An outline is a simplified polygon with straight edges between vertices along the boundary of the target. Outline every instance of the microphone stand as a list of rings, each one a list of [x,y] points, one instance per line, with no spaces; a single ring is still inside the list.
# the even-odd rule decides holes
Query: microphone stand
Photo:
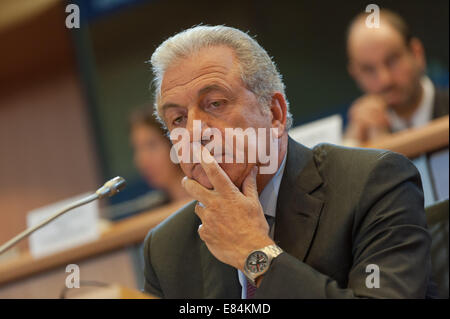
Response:
[[[52,221],[63,214],[73,209],[81,206],[91,202],[95,200],[100,199],[108,195],[110,197],[114,195],[124,188],[126,184],[125,180],[121,177],[115,177],[115,178],[107,182],[93,194],[92,194],[73,203],[60,211],[49,217],[44,220],[38,224],[25,230],[1,246],[0,247],[0,254],[4,253],[7,250],[23,239]]]

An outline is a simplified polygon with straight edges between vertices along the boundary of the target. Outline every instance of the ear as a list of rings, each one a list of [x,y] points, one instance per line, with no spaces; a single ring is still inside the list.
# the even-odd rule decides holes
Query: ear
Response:
[[[410,48],[413,55],[419,66],[424,71],[425,71],[426,65],[426,59],[423,45],[421,41],[419,39],[415,37],[411,39],[410,44]]]
[[[279,92],[275,92],[272,96],[271,105],[270,109],[272,116],[272,128],[278,128],[278,139],[282,136],[286,128],[287,116],[287,104],[285,99],[283,95]]]

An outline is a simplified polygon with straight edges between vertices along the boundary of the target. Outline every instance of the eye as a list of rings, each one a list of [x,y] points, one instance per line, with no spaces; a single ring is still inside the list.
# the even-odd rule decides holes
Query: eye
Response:
[[[394,67],[398,61],[399,60],[399,56],[397,55],[393,55],[391,56],[387,59],[386,63],[388,67]]]
[[[174,126],[178,126],[181,125],[184,119],[184,116],[179,116],[175,118],[172,122],[172,123]]]
[[[371,66],[365,65],[361,67],[362,72],[368,74],[373,74],[375,71],[373,67]]]
[[[208,107],[212,109],[217,109],[221,107],[225,104],[225,101],[221,100],[217,100],[215,101],[211,101],[213,102],[209,103]]]

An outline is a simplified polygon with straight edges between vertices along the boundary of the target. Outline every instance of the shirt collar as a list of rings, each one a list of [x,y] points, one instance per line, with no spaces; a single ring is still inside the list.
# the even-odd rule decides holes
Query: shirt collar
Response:
[[[433,84],[427,76],[423,76],[421,80],[421,85],[423,89],[423,95],[420,103],[418,109],[414,113],[408,125],[407,121],[397,115],[393,110],[389,110],[389,116],[391,124],[392,131],[396,132],[397,131],[403,130],[409,127],[418,127],[424,125],[429,122],[432,118],[433,107],[434,97],[435,90]]]
[[[261,193],[259,199],[265,215],[268,215],[274,217],[276,216],[276,207],[278,194],[285,166],[287,155],[287,151],[283,160],[277,172],[265,187]]]

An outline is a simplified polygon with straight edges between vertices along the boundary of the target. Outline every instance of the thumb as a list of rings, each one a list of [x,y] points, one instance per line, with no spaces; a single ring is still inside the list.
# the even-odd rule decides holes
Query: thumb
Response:
[[[258,199],[258,193],[256,179],[257,175],[258,167],[255,165],[247,176],[243,182],[242,189],[243,194],[247,197],[250,197]]]

